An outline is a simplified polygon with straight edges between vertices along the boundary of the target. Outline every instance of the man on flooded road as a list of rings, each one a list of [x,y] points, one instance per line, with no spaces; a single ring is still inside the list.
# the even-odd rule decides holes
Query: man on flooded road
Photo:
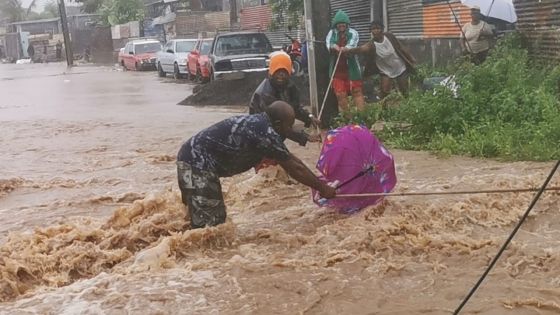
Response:
[[[224,223],[226,219],[226,210],[221,189],[220,177],[229,177],[247,171],[265,158],[275,160],[286,170],[289,175],[299,182],[316,190],[325,198],[331,198],[335,196],[335,189],[318,179],[308,167],[300,160],[288,151],[283,142],[292,129],[295,118],[294,109],[282,100],[269,105],[265,113],[231,117],[201,131],[183,144],[178,154],[177,161],[178,180],[183,202],[187,207],[190,215],[192,228],[202,228],[208,226],[214,226]]]
[[[306,128],[313,124],[314,128],[322,123],[310,113],[302,107],[299,89],[291,79],[292,71],[292,62],[289,55],[283,52],[275,52],[271,54],[268,77],[264,79],[254,92],[249,105],[249,113],[253,114],[265,112],[268,106],[277,101],[283,101],[291,105],[294,110],[296,119],[302,121]],[[294,132],[286,137],[304,147],[308,141],[315,142],[321,140],[315,137],[311,137],[303,131],[299,132]]]

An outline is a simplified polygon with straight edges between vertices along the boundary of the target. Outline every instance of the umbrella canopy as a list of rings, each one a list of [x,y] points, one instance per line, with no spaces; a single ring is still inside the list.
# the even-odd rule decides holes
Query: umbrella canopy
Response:
[[[361,173],[365,173],[336,190],[338,194],[378,193],[386,193],[391,192],[397,182],[393,157],[383,145],[366,127],[358,125],[349,125],[328,131],[316,168],[322,173],[321,179],[331,182],[337,181],[343,183],[355,177]],[[352,212],[377,203],[383,198],[380,197],[351,199],[353,198],[336,198],[321,202],[319,194],[313,190],[313,199],[318,205],[333,207],[345,212]]]
[[[517,17],[514,6],[512,0],[460,0],[463,4],[471,8],[477,6],[479,7],[482,15],[506,21],[511,23],[515,23],[517,21]]]

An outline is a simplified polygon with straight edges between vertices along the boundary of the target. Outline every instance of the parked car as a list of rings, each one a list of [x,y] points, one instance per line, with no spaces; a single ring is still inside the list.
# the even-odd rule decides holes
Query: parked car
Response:
[[[187,64],[186,68],[189,78],[189,79],[198,81],[199,82],[208,82],[210,79],[209,55],[213,41],[213,38],[208,38],[204,39],[200,39],[198,40],[194,49],[187,57]]]
[[[142,39],[138,40],[135,40],[128,42],[119,54],[118,62],[126,70],[156,70],[156,53],[160,51],[162,47],[159,41],[151,39]]]
[[[167,73],[172,73],[175,79],[178,79],[187,74],[186,65],[188,55],[195,47],[197,40],[195,39],[178,39],[174,40],[167,42],[162,51],[157,54],[157,66],[159,77],[165,77]]]
[[[273,50],[272,46],[264,33],[254,32],[235,32],[233,33],[218,34],[215,38],[210,53],[210,78],[215,80],[230,79],[239,79],[244,77],[246,72],[266,71],[268,69],[269,55]]]

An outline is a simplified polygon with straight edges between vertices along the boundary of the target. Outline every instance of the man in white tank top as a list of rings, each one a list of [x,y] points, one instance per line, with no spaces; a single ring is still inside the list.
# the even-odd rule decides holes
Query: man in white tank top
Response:
[[[381,77],[379,98],[383,98],[389,94],[393,87],[395,82],[398,89],[403,95],[407,96],[409,87],[408,75],[414,71],[414,66],[416,62],[410,53],[405,49],[394,35],[383,31],[384,26],[381,22],[373,21],[370,27],[372,38],[369,42],[359,47],[348,50],[348,53],[360,53],[366,55],[366,68],[364,76],[378,73]]]

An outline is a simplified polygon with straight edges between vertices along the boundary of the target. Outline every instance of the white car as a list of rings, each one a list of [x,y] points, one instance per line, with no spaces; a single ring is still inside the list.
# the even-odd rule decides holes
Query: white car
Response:
[[[158,74],[161,77],[165,77],[167,73],[172,73],[175,79],[185,76],[187,72],[186,66],[188,54],[194,49],[197,41],[196,39],[175,39],[166,43],[162,51],[157,54],[157,61],[156,59]]]

